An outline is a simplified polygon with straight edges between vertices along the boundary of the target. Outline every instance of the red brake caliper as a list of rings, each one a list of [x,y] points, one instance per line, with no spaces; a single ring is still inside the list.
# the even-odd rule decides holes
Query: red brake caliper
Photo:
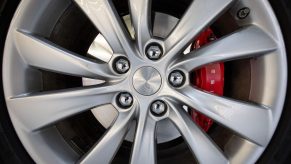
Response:
[[[193,75],[192,84],[202,90],[213,93],[214,94],[222,96],[223,95],[224,81],[224,63],[214,63],[206,65],[199,69],[194,71]],[[209,28],[200,34],[200,35],[195,41],[192,45],[191,49],[193,50],[197,50],[198,49],[204,45],[212,41],[216,40],[216,38],[212,30]],[[213,124],[213,120],[198,112],[192,109],[190,113],[193,120],[206,132],[208,131]]]

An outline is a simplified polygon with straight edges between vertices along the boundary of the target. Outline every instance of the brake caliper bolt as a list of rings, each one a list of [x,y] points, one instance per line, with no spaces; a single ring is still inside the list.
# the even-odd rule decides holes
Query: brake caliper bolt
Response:
[[[147,57],[151,60],[156,60],[160,59],[163,54],[163,52],[162,48],[159,44],[155,43],[152,43],[148,45],[146,49],[146,53]]]
[[[151,104],[150,109],[151,113],[155,116],[161,117],[162,116],[167,112],[167,106],[165,102],[160,100],[157,100],[155,101]]]
[[[185,76],[183,72],[181,71],[174,71],[170,73],[169,78],[169,80],[168,78],[170,84],[174,87],[180,87],[184,85],[185,81]]]
[[[249,9],[251,8],[245,7],[241,9],[237,12],[237,17],[240,19],[244,19],[249,15],[251,10]]]
[[[131,94],[126,92],[122,92],[124,93],[120,93],[117,97],[117,103],[119,107],[124,108],[128,108],[132,106],[133,102],[133,98]]]
[[[124,74],[128,72],[130,68],[130,63],[127,58],[123,57],[119,57],[115,59],[114,64],[114,69],[117,73],[122,74]]]

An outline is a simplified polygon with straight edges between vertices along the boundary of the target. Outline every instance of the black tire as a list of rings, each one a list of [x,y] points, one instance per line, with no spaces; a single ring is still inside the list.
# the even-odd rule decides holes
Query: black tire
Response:
[[[4,98],[4,94],[3,90],[2,79],[0,82],[1,86],[0,101],[0,145],[1,149],[0,156],[0,163],[33,163],[32,159],[30,157],[23,147],[16,134],[12,125],[11,121],[10,121]],[[0,69],[2,74],[2,58],[6,35],[9,27],[10,22],[18,5],[19,1],[20,0],[11,0],[7,1],[5,0],[0,2],[0,45],[1,59],[0,57],[1,63],[1,67]]]
[[[291,159],[291,100],[291,85],[288,85],[287,93],[285,103],[284,110],[280,122],[276,131],[269,145],[264,153],[259,160],[258,163],[288,163]],[[13,127],[8,114],[4,98],[2,79],[0,85],[1,85],[0,98],[0,149],[1,147],[0,155],[0,163],[6,164],[21,163],[34,163],[33,161],[23,147],[16,134]],[[276,14],[282,29],[285,41],[287,52],[288,53],[287,60],[291,65],[291,57],[288,56],[291,55],[291,1],[287,0],[269,0]],[[10,22],[17,7],[19,3],[19,0],[2,0],[0,3],[0,41],[1,67],[0,69],[2,74],[2,62],[3,50],[5,42],[6,35],[9,27]],[[291,70],[289,67],[288,81],[290,80],[291,74]],[[173,162],[167,162],[172,164]]]
[[[265,151],[263,155],[259,161],[259,163],[270,163],[268,164],[277,163],[290,163],[291,159],[291,109],[291,86],[289,83],[287,89],[287,94],[285,100],[284,108],[279,124],[275,133],[269,145]],[[291,30],[290,32],[291,26],[291,1],[287,0],[269,0],[274,10],[283,32],[286,47],[288,64],[289,68],[288,69],[288,82],[290,82],[291,72],[290,73],[291,53]]]

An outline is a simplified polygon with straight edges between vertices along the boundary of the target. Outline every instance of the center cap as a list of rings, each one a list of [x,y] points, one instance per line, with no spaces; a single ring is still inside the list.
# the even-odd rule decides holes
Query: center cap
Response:
[[[155,94],[159,89],[162,83],[162,79],[160,74],[155,68],[151,67],[142,67],[136,71],[133,77],[133,85],[136,91],[141,94],[147,96],[149,96]]]

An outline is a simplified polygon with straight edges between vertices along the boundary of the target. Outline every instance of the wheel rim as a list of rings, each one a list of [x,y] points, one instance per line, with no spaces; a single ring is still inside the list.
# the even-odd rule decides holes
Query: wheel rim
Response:
[[[61,13],[68,3],[48,1],[41,3],[27,0],[21,3],[10,28],[7,39],[4,53],[3,78],[6,101],[11,118],[18,135],[27,150],[36,162],[43,163],[54,160],[54,162],[71,162],[92,163],[97,161],[101,163],[109,163],[118,149],[131,123],[134,119],[138,120],[134,143],[131,158],[131,163],[155,163],[156,159],[155,140],[155,130],[157,122],[166,119],[170,119],[180,132],[198,161],[203,163],[252,162],[256,161],[269,142],[277,125],[283,106],[287,80],[287,69],[285,48],[279,26],[268,2],[264,0],[254,2],[245,0],[237,3],[230,0],[225,0],[221,2],[213,2],[208,6],[210,12],[205,12],[205,8],[200,8],[207,2],[201,0],[193,2],[176,27],[165,40],[155,38],[151,36],[149,13],[150,9],[148,0],[139,1],[135,0],[129,1],[133,25],[136,33],[136,43],[132,41],[110,1],[75,0],[76,4],[83,10],[106,39],[112,48],[114,53],[109,62],[104,64],[99,64],[58,47],[34,35],[47,36]],[[250,99],[260,105],[215,96],[198,90],[189,85],[189,74],[193,69],[212,62],[233,60],[255,56],[256,60],[252,64],[252,85]],[[81,159],[63,140],[55,128],[51,125],[62,119],[89,109],[96,106],[104,105],[111,103],[119,113],[114,123],[103,138]],[[223,13],[229,10],[232,15],[237,16],[237,11],[249,5],[255,12],[250,14],[248,19],[236,20],[241,29],[194,53],[184,56],[178,56],[191,41],[196,36]],[[41,79],[33,78],[31,87],[29,76],[40,77],[40,73],[35,68],[82,77],[103,79],[109,82],[96,86],[45,93],[30,93],[42,87],[33,81]],[[237,133],[238,137],[233,137],[224,150],[220,150],[212,140],[198,128],[183,110],[179,110],[184,103],[190,106]],[[136,89],[136,72],[144,67],[148,67],[157,71],[161,78],[156,91],[146,95]],[[167,79],[170,73],[175,70],[183,71],[186,79],[184,86],[174,87],[169,84]],[[127,58],[130,62],[130,70],[124,74],[117,74],[113,68],[114,60],[122,56]],[[130,92],[133,96],[133,104],[130,108],[122,109],[116,102],[116,98],[120,92]],[[158,60],[150,60],[147,56],[146,47],[152,43],[159,44],[163,50],[163,56]],[[160,117],[152,114],[149,107],[155,100],[161,100],[165,102],[168,109],[166,113]],[[53,17],[44,19],[44,13],[49,13]],[[247,151],[245,157],[239,157],[242,151]],[[191,16],[196,14],[200,16],[196,19]],[[58,5],[58,12],[52,11]],[[41,25],[44,21],[48,26]],[[44,55],[39,55],[41,51]]]

